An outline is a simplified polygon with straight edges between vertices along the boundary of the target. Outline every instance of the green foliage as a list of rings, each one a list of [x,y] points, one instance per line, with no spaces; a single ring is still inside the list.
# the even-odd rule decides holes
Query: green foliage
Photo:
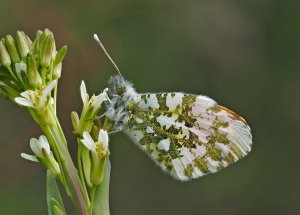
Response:
[[[64,206],[60,192],[56,182],[56,180],[52,173],[49,171],[47,171],[47,180],[46,185],[47,201],[48,211],[48,215],[59,215],[58,213],[60,210],[61,214],[60,212],[61,215],[66,214]]]

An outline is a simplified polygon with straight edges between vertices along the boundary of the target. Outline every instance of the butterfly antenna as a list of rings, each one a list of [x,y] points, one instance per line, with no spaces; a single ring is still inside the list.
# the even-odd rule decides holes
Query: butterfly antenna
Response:
[[[95,40],[103,51],[106,56],[109,60],[113,66],[117,71],[121,76],[121,73],[119,69],[115,63],[106,50],[103,44],[99,38],[97,34],[94,34],[94,38]]]

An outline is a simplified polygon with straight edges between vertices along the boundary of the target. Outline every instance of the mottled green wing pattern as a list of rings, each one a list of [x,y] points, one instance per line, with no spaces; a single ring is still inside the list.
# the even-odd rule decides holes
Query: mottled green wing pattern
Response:
[[[125,126],[124,130],[140,148],[146,152],[164,171],[169,173],[176,179],[184,181],[203,176],[210,173],[214,173],[245,156],[250,152],[252,144],[252,135],[249,127],[243,118],[226,108],[218,105],[215,101],[207,97],[181,93],[138,94],[128,104],[129,119]]]

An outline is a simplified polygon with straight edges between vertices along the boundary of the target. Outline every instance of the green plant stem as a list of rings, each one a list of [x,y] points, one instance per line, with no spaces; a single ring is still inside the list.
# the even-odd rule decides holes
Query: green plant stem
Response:
[[[89,202],[89,198],[83,187],[76,168],[74,164],[68,149],[67,146],[67,142],[60,125],[58,120],[52,108],[49,106],[50,109],[48,117],[52,120],[46,123],[39,118],[43,117],[37,112],[33,111],[30,112],[35,120],[40,126],[44,132],[47,137],[55,155],[60,165],[63,181],[66,191],[68,195],[71,199],[75,207],[78,214],[83,215],[88,215],[88,211],[90,203]]]
[[[89,210],[89,215],[92,215],[93,214],[93,210],[94,204],[95,194],[97,187],[93,186],[91,189],[91,197],[90,195],[91,202]]]
[[[78,166],[79,174],[82,186],[84,190],[85,194],[85,196],[88,196],[88,193],[86,187],[83,171],[82,161],[81,158],[82,150],[82,146],[80,142],[80,139],[77,139],[78,143],[78,152],[77,156],[78,162]]]
[[[54,89],[54,102],[53,106],[54,114],[56,115],[57,101],[57,97],[58,85],[56,85]]]
[[[109,158],[108,160],[107,158],[104,170],[104,176],[103,180],[101,184],[97,189],[95,194],[95,198],[93,208],[94,215],[110,215],[109,202],[109,190],[110,178],[111,166]]]
[[[81,146],[80,141],[81,140],[77,139],[78,144],[77,159],[78,165],[79,175],[82,183],[84,183],[84,177],[82,165],[81,156],[82,150]]]

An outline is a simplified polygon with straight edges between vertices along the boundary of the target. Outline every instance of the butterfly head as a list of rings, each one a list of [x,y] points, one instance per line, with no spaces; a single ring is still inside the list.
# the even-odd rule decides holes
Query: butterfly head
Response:
[[[135,91],[131,83],[125,80],[120,74],[112,76],[109,80],[109,92],[110,96],[115,97],[123,97],[127,95],[131,95]]]

